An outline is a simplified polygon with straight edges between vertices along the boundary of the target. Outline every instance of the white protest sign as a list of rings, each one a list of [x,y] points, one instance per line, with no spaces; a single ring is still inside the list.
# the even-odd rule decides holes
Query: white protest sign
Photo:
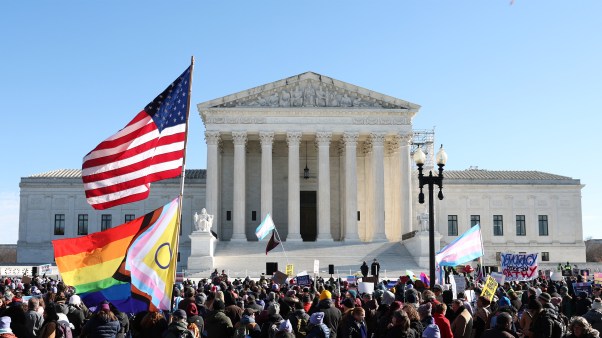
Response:
[[[317,260],[314,260],[314,265],[313,272],[314,274],[318,274],[319,272],[319,260],[315,259]]]
[[[374,283],[368,282],[361,282],[359,283],[358,284],[358,291],[361,293],[365,293],[372,294],[374,291]]]
[[[457,292],[464,292],[466,289],[466,281],[464,276],[457,275],[453,275],[453,279],[455,283]]]

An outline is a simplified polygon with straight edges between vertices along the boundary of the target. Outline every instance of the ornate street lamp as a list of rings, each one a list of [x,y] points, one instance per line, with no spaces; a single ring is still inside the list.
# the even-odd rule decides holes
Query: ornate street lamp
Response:
[[[307,160],[308,155],[307,150],[307,141],[305,142],[306,148],[305,146],[306,150],[306,165],[304,171],[304,179],[306,179],[306,180],[310,178],[310,171],[308,167]]]
[[[429,194],[429,269],[430,289],[434,286],[436,278],[435,269],[435,242],[434,219],[434,199],[433,195],[434,185],[439,186],[439,191],[438,196],[439,200],[443,199],[442,187],[443,177],[443,168],[445,165],[447,160],[447,156],[442,145],[436,156],[436,161],[439,171],[437,176],[434,176],[431,170],[428,176],[424,176],[423,171],[423,166],[427,158],[419,145],[413,156],[413,159],[418,167],[418,176],[420,192],[418,196],[420,204],[424,204],[424,198],[423,187],[428,184]]]

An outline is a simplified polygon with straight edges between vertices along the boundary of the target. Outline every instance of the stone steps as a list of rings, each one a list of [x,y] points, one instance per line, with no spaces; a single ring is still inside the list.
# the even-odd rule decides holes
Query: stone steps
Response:
[[[214,266],[219,271],[224,270],[232,277],[242,277],[247,276],[256,277],[265,272],[266,262],[277,262],[280,271],[284,271],[287,263],[293,264],[295,274],[304,271],[313,273],[314,260],[318,259],[320,263],[320,275],[328,275],[328,264],[335,264],[335,275],[345,276],[358,272],[363,261],[370,265],[375,257],[381,265],[381,278],[396,278],[407,269],[417,273],[424,270],[419,268],[406,248],[399,242],[354,243],[336,242],[285,242],[274,249],[266,256],[265,251],[267,238],[260,242],[237,242],[223,241],[217,242],[214,257]],[[206,277],[211,271],[205,271],[195,274],[191,277]],[[286,256],[283,251],[282,246],[286,252]]]

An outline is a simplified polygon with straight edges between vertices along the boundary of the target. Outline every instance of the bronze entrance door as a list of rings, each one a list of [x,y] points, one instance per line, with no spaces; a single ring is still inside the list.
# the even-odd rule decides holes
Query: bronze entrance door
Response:
[[[300,191],[300,233],[303,241],[315,241],[317,236],[317,195],[316,191]]]

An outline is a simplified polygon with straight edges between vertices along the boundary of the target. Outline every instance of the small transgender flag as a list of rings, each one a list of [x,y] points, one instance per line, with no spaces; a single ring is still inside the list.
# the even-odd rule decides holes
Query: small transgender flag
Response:
[[[437,263],[441,266],[456,266],[473,260],[484,255],[481,236],[480,225],[477,224],[471,228],[455,240],[443,248],[436,256]]]

